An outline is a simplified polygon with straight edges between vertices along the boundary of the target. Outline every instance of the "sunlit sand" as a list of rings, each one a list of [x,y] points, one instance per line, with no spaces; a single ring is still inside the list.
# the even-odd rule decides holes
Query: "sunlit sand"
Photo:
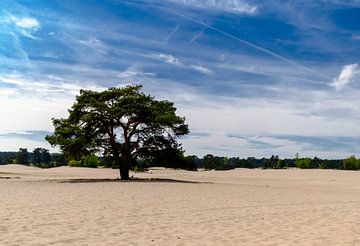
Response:
[[[206,171],[192,172],[177,170],[153,169],[145,173],[131,173],[137,180],[128,182],[117,182],[118,170],[61,167],[50,169],[41,169],[16,165],[0,166],[0,245],[360,245],[360,173],[355,171],[323,170],[261,170],[239,169],[228,171]]]

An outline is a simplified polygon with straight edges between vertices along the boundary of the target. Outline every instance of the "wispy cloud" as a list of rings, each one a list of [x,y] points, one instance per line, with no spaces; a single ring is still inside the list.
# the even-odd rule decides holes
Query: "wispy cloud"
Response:
[[[329,79],[330,78],[326,75],[314,70],[311,68],[300,63],[296,61],[285,57],[276,52],[273,51],[258,45],[253,42],[248,41],[244,39],[234,35],[228,32],[223,29],[210,24],[208,24],[203,21],[173,10],[167,8],[161,7],[156,7],[158,8],[168,12],[169,13],[173,14],[188,20],[194,23],[196,23],[226,36],[243,44],[254,49],[269,55],[275,58],[282,60],[282,61],[292,65],[317,76],[327,79]]]
[[[159,53],[161,54],[151,54],[150,57],[166,62],[166,63],[178,66],[182,66],[183,65],[181,61],[177,58],[170,54],[165,54]]]
[[[212,71],[208,68],[201,65],[191,65],[191,68],[199,72],[204,74],[209,75],[213,73],[213,71]]]
[[[90,38],[83,40],[78,40],[78,44],[79,43],[91,49],[92,49],[97,52],[102,54],[106,54],[106,50],[107,48],[102,41],[95,37],[90,37]]]
[[[103,90],[107,88],[101,86],[95,85],[79,85],[74,83],[70,83],[59,77],[50,75],[45,76],[46,78],[41,79],[37,80],[26,78],[21,75],[17,73],[13,73],[9,74],[0,74],[0,84],[7,84],[13,86],[12,90],[15,96],[19,90],[24,97],[29,95],[37,97],[44,97],[45,95],[50,98],[52,97],[51,93],[58,93],[70,95],[77,95],[81,89],[85,88],[92,90]],[[2,93],[0,91],[0,96]]]
[[[35,39],[39,39],[33,35],[33,32],[37,31],[37,30],[40,26],[40,22],[36,19],[32,17],[24,17],[26,18],[18,17],[13,15],[9,15],[6,22],[14,25],[17,32],[28,38]]]
[[[330,85],[334,87],[335,87],[336,90],[340,90],[345,86],[350,83],[355,76],[357,74],[360,72],[358,69],[358,64],[350,64],[343,66],[343,67],[338,77],[333,79],[332,83]]]
[[[39,25],[39,21],[37,19],[33,18],[18,18],[14,16],[11,16],[11,21],[17,26],[21,28],[29,29],[33,29],[38,27]]]
[[[41,55],[46,58],[57,59],[59,58],[59,56],[53,52],[45,52]]]
[[[137,76],[144,77],[153,77],[157,75],[154,73],[149,73],[141,71],[137,66],[131,66],[125,70],[118,73],[116,77],[124,79],[130,78],[133,79],[137,77]]]
[[[224,0],[169,0],[169,1],[181,4],[192,7],[217,11],[221,11],[234,13],[239,14],[255,14],[259,8],[255,5],[253,5],[246,2],[242,0],[232,0],[228,1]]]
[[[158,98],[173,101],[179,110],[179,115],[185,116],[192,132],[205,132],[205,134],[196,134],[184,139],[184,148],[188,153],[199,154],[213,153],[218,155],[267,156],[275,153],[284,156],[293,156],[297,151],[305,155],[346,156],[356,143],[341,147],[341,142],[347,142],[346,138],[339,138],[339,148],[335,141],[332,148],[318,148],[310,143],[323,144],[315,139],[324,136],[360,136],[360,94],[359,85],[351,84],[351,90],[343,90],[341,94],[328,84],[334,81],[356,81],[351,71],[341,75],[342,65],[358,63],[359,54],[358,29],[350,33],[340,29],[332,18],[333,4],[322,1],[271,1],[247,0],[168,0],[164,1],[140,0],[136,1],[116,1],[123,11],[113,11],[105,1],[90,4],[82,1],[71,3],[63,1],[55,6],[21,1],[18,7],[6,6],[0,12],[6,14],[0,18],[0,102],[0,130],[11,131],[41,130],[52,131],[51,118],[65,117],[80,88],[97,90],[134,83],[144,84],[144,91]],[[22,140],[12,141],[2,138],[0,142],[0,149],[16,148],[20,143],[25,147],[28,143]],[[242,133],[246,138],[228,137],[227,132]],[[312,137],[305,139],[294,139],[291,135]],[[285,133],[289,138],[277,136]],[[16,15],[11,21],[10,14]]]

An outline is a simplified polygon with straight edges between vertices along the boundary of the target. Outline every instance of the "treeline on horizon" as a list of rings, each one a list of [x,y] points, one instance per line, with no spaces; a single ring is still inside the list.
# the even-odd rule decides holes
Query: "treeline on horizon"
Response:
[[[195,171],[198,169],[213,170],[230,170],[236,168],[252,168],[275,169],[284,169],[297,167],[303,169],[332,169],[355,170],[360,169],[360,160],[353,156],[343,159],[321,159],[316,157],[312,158],[300,158],[297,153],[295,158],[280,159],[277,155],[273,155],[269,158],[260,158],[250,157],[246,158],[232,157],[221,157],[208,154],[201,158],[194,155],[186,156],[182,154],[178,155],[160,156],[151,160],[146,160],[138,159],[132,168],[133,170],[138,171],[146,170],[151,167],[160,167],[180,169]],[[42,168],[48,168],[68,165],[75,167],[97,167],[101,166],[111,168],[118,168],[115,162],[108,156],[103,156],[99,157],[94,155],[88,155],[83,157],[79,160],[68,160],[62,153],[50,153],[49,150],[42,148],[37,148],[30,152],[25,148],[20,148],[19,151],[5,152],[0,152],[0,165],[9,164],[17,164],[30,165]]]

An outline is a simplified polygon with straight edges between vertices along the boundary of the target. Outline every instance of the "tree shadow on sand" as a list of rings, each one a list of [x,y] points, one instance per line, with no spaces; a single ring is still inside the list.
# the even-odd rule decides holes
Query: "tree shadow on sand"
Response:
[[[59,183],[101,183],[106,182],[135,183],[178,183],[199,184],[209,184],[212,182],[201,182],[195,181],[179,180],[175,179],[159,178],[132,178],[128,180],[114,179],[92,179],[81,178],[77,179],[70,179],[52,180]]]
[[[20,179],[20,177],[14,176],[0,176],[0,179]]]

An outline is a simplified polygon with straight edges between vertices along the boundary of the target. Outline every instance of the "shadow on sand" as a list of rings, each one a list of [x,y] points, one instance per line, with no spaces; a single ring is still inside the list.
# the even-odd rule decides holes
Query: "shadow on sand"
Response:
[[[69,179],[53,180],[53,181],[61,183],[93,183],[110,182],[131,183],[135,182],[136,183],[179,183],[198,184],[209,184],[212,182],[205,182],[191,181],[181,180],[162,178],[131,178],[130,180],[112,179],[86,179],[81,178],[77,179]]]
[[[14,176],[16,177],[12,176],[11,177],[9,176],[0,176],[0,179],[20,179],[20,177]]]

